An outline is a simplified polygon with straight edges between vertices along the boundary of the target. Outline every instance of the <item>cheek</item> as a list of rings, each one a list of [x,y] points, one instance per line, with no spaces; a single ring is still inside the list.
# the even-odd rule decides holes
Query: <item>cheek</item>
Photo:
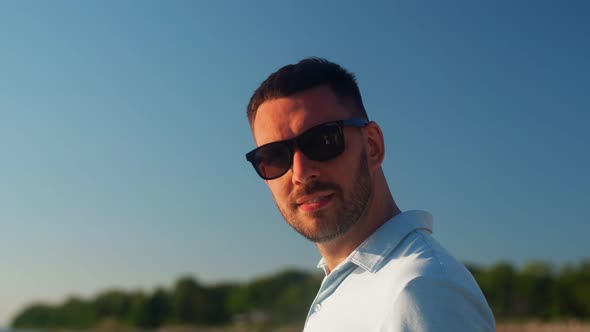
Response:
[[[268,187],[270,190],[274,198],[278,201],[282,201],[286,200],[289,194],[288,187],[288,185],[284,184],[284,180],[281,178],[273,180],[271,180],[266,182]]]
[[[366,158],[363,154],[366,152],[364,150],[356,153],[356,155],[352,154],[348,156],[342,165],[339,169],[342,181],[343,181],[342,186],[348,189],[353,187],[357,177],[363,175],[359,173],[361,168],[361,163],[366,162]]]

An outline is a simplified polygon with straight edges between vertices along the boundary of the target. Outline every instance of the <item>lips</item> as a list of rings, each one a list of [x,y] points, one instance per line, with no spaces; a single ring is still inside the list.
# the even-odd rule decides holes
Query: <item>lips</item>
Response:
[[[330,203],[333,197],[333,194],[324,194],[320,195],[306,196],[297,200],[297,207],[305,212],[310,212],[318,210],[324,207]]]

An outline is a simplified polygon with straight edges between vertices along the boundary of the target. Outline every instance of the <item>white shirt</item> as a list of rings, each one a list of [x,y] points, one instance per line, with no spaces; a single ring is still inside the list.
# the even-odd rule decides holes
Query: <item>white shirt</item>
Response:
[[[349,331],[354,332],[393,331],[495,331],[495,320],[485,298],[469,271],[432,238],[432,215],[423,211],[408,211],[398,215],[384,224],[323,279],[320,289],[310,309],[304,328],[305,332]],[[317,266],[327,271],[327,266],[323,258]]]

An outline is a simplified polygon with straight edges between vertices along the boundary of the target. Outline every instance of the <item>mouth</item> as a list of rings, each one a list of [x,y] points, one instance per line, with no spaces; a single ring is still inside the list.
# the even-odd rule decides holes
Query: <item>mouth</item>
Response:
[[[305,212],[311,212],[316,211],[323,208],[329,204],[332,200],[335,194],[328,194],[326,195],[319,195],[312,197],[305,197],[302,199],[298,200],[297,206],[301,210]]]

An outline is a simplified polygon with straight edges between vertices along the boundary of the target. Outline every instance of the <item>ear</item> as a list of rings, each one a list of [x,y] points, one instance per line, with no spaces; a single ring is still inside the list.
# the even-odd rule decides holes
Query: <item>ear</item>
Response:
[[[382,163],[384,159],[385,147],[384,142],[384,138],[381,130],[377,123],[372,121],[367,124],[365,128],[366,142],[366,150],[369,166],[372,172],[380,168]]]

